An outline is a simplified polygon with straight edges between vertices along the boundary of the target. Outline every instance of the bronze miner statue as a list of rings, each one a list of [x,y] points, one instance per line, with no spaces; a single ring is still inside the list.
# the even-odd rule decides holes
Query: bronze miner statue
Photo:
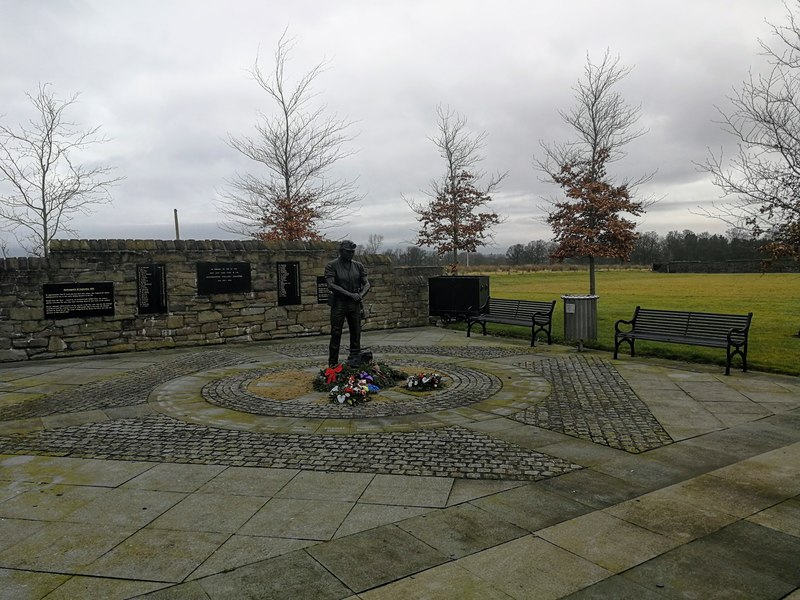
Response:
[[[339,248],[339,257],[326,264],[324,274],[329,290],[331,333],[328,362],[329,366],[336,366],[339,361],[339,352],[344,323],[346,320],[349,328],[349,351],[347,363],[352,366],[358,366],[363,360],[360,343],[363,308],[362,300],[371,287],[367,277],[367,272],[363,264],[353,259],[357,245],[349,240],[343,240]]]

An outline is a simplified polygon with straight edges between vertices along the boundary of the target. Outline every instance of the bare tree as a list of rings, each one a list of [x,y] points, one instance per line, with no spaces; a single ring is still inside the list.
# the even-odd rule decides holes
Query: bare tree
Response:
[[[568,111],[558,111],[561,117],[577,136],[569,142],[552,144],[541,142],[542,156],[534,158],[534,167],[547,174],[547,180],[560,186],[565,190],[566,199],[552,201],[547,211],[547,221],[552,227],[557,245],[552,257],[559,259],[575,256],[587,257],[589,261],[590,293],[596,294],[595,257],[627,258],[633,249],[636,237],[634,222],[620,217],[622,213],[640,215],[648,203],[634,200],[634,189],[652,176],[625,178],[618,184],[607,172],[606,165],[625,157],[625,146],[647,132],[637,126],[642,108],[627,104],[615,86],[630,73],[631,68],[620,65],[619,59],[606,50],[599,64],[594,64],[588,54],[583,78],[575,85],[575,106]]]
[[[277,45],[274,56],[274,69],[264,73],[257,57],[251,73],[256,82],[274,103],[275,109],[271,114],[260,114],[254,136],[237,137],[229,134],[228,141],[233,148],[260,165],[260,174],[238,174],[228,182],[230,190],[224,193],[219,208],[231,221],[222,225],[225,230],[256,238],[297,240],[320,239],[322,230],[349,214],[352,206],[361,199],[356,190],[355,181],[330,178],[329,173],[334,164],[351,154],[344,146],[353,139],[346,133],[352,123],[325,114],[326,106],[311,107],[312,85],[324,69],[325,63],[319,63],[293,84],[288,81],[286,69],[293,43],[284,32]]]
[[[383,244],[384,236],[380,234],[373,233],[368,236],[368,240],[361,250],[360,254],[365,255],[378,254]]]
[[[66,119],[64,113],[77,100],[77,94],[63,100],[57,99],[47,84],[40,84],[37,94],[26,93],[36,111],[36,118],[13,129],[5,125],[0,126],[0,216],[14,233],[22,246],[33,254],[48,257],[50,240],[62,231],[74,233],[68,224],[75,213],[88,213],[93,205],[112,202],[108,189],[123,178],[111,176],[112,168],[107,166],[85,166],[78,163],[80,153],[93,145],[107,141],[99,133],[100,126],[84,130]]]
[[[491,200],[491,194],[495,192],[508,173],[494,173],[483,183],[479,183],[486,175],[476,167],[485,158],[480,153],[485,146],[487,135],[485,131],[476,135],[469,132],[466,118],[449,108],[438,105],[437,110],[438,134],[431,138],[446,164],[444,176],[431,182],[427,202],[416,202],[406,199],[407,204],[417,215],[418,220],[421,224],[416,243],[422,246],[434,246],[439,255],[451,254],[451,272],[457,272],[459,251],[475,252],[478,246],[492,240],[491,227],[502,222],[501,218],[494,212],[475,213],[474,211],[487,205]]]
[[[771,25],[775,39],[773,47],[759,40],[770,67],[765,74],[750,75],[729,99],[733,107],[727,112],[719,107],[722,128],[737,140],[737,152],[728,163],[721,152],[715,154],[710,151],[706,162],[699,166],[708,172],[726,197],[735,197],[731,202],[715,204],[713,210],[705,213],[722,219],[732,225],[746,227],[755,237],[766,236],[770,241],[766,248],[776,257],[787,256],[800,261],[800,24],[791,8],[786,5],[788,25]]]

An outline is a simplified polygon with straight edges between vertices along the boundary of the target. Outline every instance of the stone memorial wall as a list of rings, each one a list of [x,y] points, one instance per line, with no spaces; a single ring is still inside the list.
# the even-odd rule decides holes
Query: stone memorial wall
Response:
[[[326,262],[337,256],[338,244],[329,242],[272,242],[225,240],[53,240],[49,260],[37,258],[0,259],[0,362],[254,341],[325,334],[330,332],[326,284],[321,278]],[[396,267],[384,255],[358,257],[367,267],[372,288],[365,300],[369,315],[364,330],[419,326],[428,324],[427,278],[442,274],[440,267]]]

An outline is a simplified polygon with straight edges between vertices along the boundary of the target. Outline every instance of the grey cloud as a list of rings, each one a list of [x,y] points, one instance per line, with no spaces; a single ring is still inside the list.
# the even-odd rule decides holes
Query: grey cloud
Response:
[[[550,236],[541,222],[540,199],[558,191],[540,180],[531,163],[541,140],[554,141],[569,137],[556,112],[572,105],[571,87],[582,73],[587,50],[597,58],[608,47],[634,69],[622,86],[627,101],[642,105],[642,123],[650,132],[630,147],[628,157],[615,166],[619,174],[657,173],[643,191],[665,199],[644,218],[644,227],[662,232],[687,227],[724,231],[725,225],[695,216],[688,210],[718,197],[717,191],[691,162],[704,159],[707,147],[716,148],[732,143],[713,121],[716,109],[752,66],[760,68],[756,39],[770,35],[764,19],[781,23],[785,11],[780,1],[714,0],[567,2],[389,0],[377,3],[364,0],[278,2],[267,0],[110,3],[99,0],[6,2],[0,32],[4,78],[0,82],[3,122],[25,119],[27,106],[23,93],[51,80],[60,94],[83,93],[72,117],[84,125],[100,124],[112,139],[98,156],[128,178],[112,191],[116,202],[73,223],[86,237],[170,237],[172,208],[178,208],[189,237],[223,237],[214,200],[233,173],[253,168],[223,142],[227,134],[250,135],[258,110],[270,109],[267,99],[246,73],[258,51],[267,66],[275,43],[286,25],[297,42],[290,67],[295,76],[326,58],[330,68],[317,80],[317,101],[326,103],[331,111],[354,121],[356,154],[337,165],[336,176],[357,179],[366,199],[360,213],[334,231],[365,241],[370,233],[381,234],[394,245],[413,239],[415,218],[401,198],[419,194],[443,169],[429,136],[435,133],[435,108],[440,101],[465,115],[475,131],[487,131],[485,171],[510,171],[494,206],[509,218],[496,230],[497,248]]]

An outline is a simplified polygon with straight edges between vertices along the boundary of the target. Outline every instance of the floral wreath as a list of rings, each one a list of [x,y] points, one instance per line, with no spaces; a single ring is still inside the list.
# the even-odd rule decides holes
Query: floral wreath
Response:
[[[407,374],[381,363],[370,362],[366,364],[362,364],[357,370],[347,365],[340,364],[321,370],[315,379],[313,386],[315,390],[327,392],[329,400],[334,403],[352,405],[360,404],[369,400],[371,395],[379,392],[382,387],[389,387],[407,378]]]

